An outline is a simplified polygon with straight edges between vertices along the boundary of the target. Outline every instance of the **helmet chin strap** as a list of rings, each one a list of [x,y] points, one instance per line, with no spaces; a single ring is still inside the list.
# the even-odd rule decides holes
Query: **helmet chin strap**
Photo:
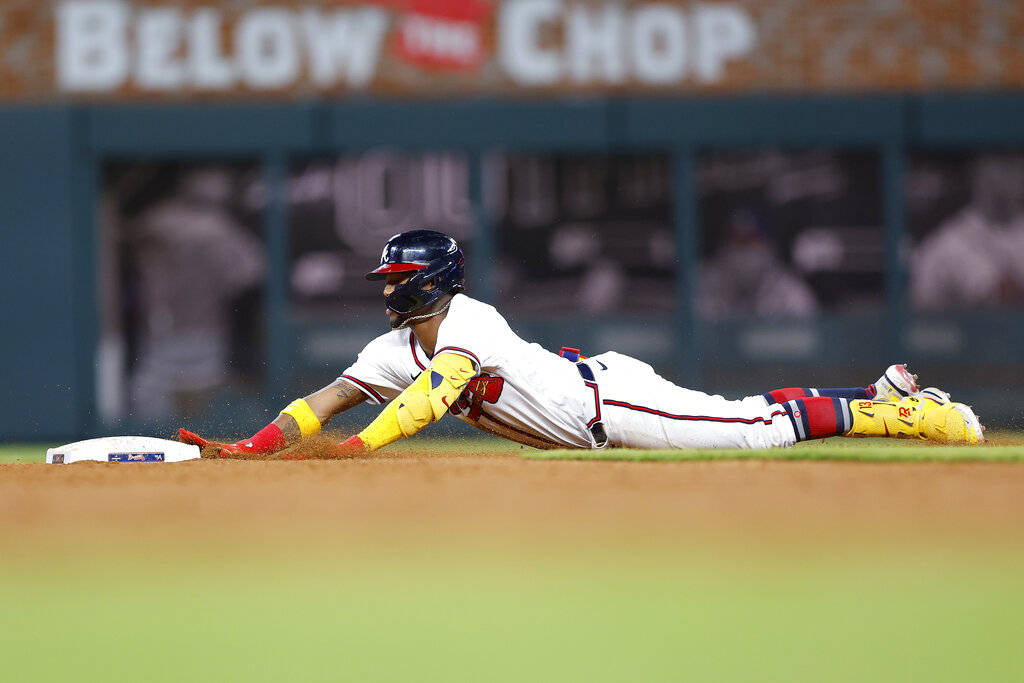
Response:
[[[431,318],[442,314],[446,312],[450,306],[452,299],[449,299],[447,303],[440,309],[433,312],[410,317],[403,320],[395,327],[392,329],[397,330],[403,329],[411,323]]]

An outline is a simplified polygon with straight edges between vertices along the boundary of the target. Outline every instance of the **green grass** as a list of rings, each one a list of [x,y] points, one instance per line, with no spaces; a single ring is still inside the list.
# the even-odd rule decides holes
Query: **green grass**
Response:
[[[489,454],[523,454],[536,450],[530,447],[496,437],[489,436],[455,437],[448,438],[432,436],[418,435],[412,438],[400,440],[386,447],[387,452],[400,453],[456,455]]]
[[[977,447],[941,446],[919,440],[871,439],[847,439],[839,438],[801,443],[790,449],[747,450],[739,449],[650,450],[635,449],[577,450],[538,450],[494,437],[449,438],[421,437],[400,441],[387,447],[391,453],[460,455],[485,453],[516,454],[529,459],[542,460],[571,460],[669,462],[720,460],[772,460],[870,462],[1024,462],[1024,434],[1012,430],[989,433],[989,442]],[[0,463],[19,463],[44,462],[46,449],[60,444],[0,444]]]
[[[755,450],[735,449],[653,450],[631,449],[530,451],[523,453],[524,457],[540,460],[571,460],[673,462],[721,460],[774,460],[864,462],[1024,462],[1024,441],[1018,433],[1004,432],[991,435],[988,443],[977,446],[941,446],[921,440],[883,439],[850,439],[838,438],[800,443],[792,448]]]
[[[63,444],[53,443],[38,444],[22,443],[15,444],[0,444],[0,464],[21,462],[25,463],[38,462],[44,462],[47,449]]]
[[[494,437],[448,438],[422,437],[400,441],[387,447],[389,452],[407,454],[435,454],[454,455],[492,453],[496,454],[525,453],[534,449],[512,442]],[[44,463],[47,449],[61,445],[57,443],[14,443],[12,444],[0,444],[0,464],[9,463]]]

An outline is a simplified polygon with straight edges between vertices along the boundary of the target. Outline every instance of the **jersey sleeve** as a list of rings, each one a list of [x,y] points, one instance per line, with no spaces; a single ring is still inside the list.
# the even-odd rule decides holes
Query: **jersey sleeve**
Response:
[[[457,295],[449,312],[439,329],[434,355],[447,352],[466,356],[473,364],[474,371],[479,374],[483,368],[492,366],[503,334],[511,331],[506,321],[494,308],[463,296]]]
[[[348,381],[366,394],[370,402],[378,405],[390,401],[410,385],[414,377],[406,377],[398,360],[400,351],[392,334],[386,334],[370,342],[358,356],[356,361],[337,378]]]

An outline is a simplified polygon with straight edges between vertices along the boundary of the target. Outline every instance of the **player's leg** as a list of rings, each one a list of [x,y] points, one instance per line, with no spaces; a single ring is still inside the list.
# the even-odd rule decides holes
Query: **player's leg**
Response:
[[[791,400],[812,397],[842,398],[849,400],[874,400],[897,401],[907,396],[916,395],[919,391],[917,383],[917,376],[910,373],[905,364],[894,364],[888,368],[876,382],[865,387],[837,388],[815,388],[793,387],[772,390],[763,395],[767,402],[782,404]]]
[[[679,387],[659,376],[647,364],[619,354],[609,353],[595,357],[604,371],[598,373],[603,417],[614,445],[635,448],[761,448],[790,446],[799,441],[837,436],[866,436],[919,438],[948,443],[976,443],[983,440],[981,424],[968,406],[950,402],[946,394],[936,389],[928,389],[895,402],[824,396],[804,396],[778,404],[759,396],[731,400]]]
[[[799,441],[837,436],[919,438],[944,443],[977,443],[984,440],[982,427],[978,418],[968,406],[950,401],[946,393],[929,387],[917,395],[906,397],[898,401],[856,400],[818,396],[791,399],[780,405],[791,422]]]
[[[650,366],[627,356],[611,352],[593,357],[590,361],[600,388],[602,417],[611,443],[619,447],[662,449],[697,448],[763,448],[792,446],[796,440],[795,432],[783,408],[776,404],[770,406],[759,396],[733,400],[679,387],[656,374]]]

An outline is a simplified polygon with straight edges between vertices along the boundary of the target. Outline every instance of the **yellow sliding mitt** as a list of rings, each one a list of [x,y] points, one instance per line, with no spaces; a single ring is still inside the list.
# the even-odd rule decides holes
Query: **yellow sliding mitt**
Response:
[[[402,438],[411,436],[431,422],[436,422],[445,414],[469,382],[477,374],[472,363],[467,357],[453,353],[443,353],[434,358],[430,366],[406,389],[383,410],[373,422],[357,435],[346,442],[360,441],[364,450],[374,450]]]

